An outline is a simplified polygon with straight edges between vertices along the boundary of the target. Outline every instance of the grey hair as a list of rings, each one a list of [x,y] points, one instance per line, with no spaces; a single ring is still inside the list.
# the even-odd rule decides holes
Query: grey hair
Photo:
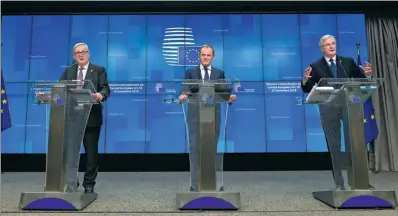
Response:
[[[201,53],[202,49],[205,48],[211,48],[213,52],[213,56],[215,54],[215,50],[214,49],[211,45],[205,44],[206,45],[202,45],[200,48],[199,53]]]
[[[325,35],[321,37],[319,42],[319,46],[322,47],[323,42],[326,40],[331,38],[335,41],[336,41],[335,37],[331,35]]]
[[[85,46],[86,46],[88,52],[90,52],[88,45],[85,43],[81,42],[76,44],[75,44],[73,48],[73,52],[74,51],[76,47],[84,45]]]

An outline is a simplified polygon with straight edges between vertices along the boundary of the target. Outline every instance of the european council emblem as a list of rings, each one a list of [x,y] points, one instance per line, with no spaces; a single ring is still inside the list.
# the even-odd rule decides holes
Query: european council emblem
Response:
[[[156,83],[155,85],[155,89],[157,93],[165,92],[165,88],[164,88],[162,83]]]
[[[195,41],[193,32],[192,28],[178,27],[173,27],[171,28],[166,28],[164,36],[162,50],[165,61],[169,66],[197,66],[199,63],[199,54],[200,46],[195,46]]]
[[[238,82],[236,83],[234,83],[234,91],[237,92],[243,92],[244,90],[240,83]]]

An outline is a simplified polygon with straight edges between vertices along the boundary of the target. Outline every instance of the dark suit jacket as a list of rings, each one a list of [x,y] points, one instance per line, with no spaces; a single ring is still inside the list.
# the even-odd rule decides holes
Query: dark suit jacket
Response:
[[[185,73],[184,79],[188,79],[201,80],[202,78],[201,71],[199,66],[189,70]],[[198,113],[198,106],[194,104],[189,104],[188,107],[188,121],[191,122],[198,122],[197,116],[198,117],[197,111]],[[211,69],[210,80],[220,80],[225,79],[225,75],[224,71],[221,70],[212,66]],[[229,97],[232,90],[227,88],[223,85],[218,85],[214,87],[217,94],[217,92],[221,92],[223,93],[218,95],[222,96],[223,101],[224,100],[228,100]],[[197,86],[193,85],[191,86],[183,86],[181,93],[196,93],[199,91],[198,90]],[[220,124],[220,108],[219,104],[216,104],[216,117],[215,115],[216,124]],[[193,100],[196,96],[195,94],[191,96],[190,96]]]
[[[302,92],[309,93],[314,85],[319,82],[321,78],[333,78],[332,72],[328,64],[323,56],[323,57],[310,65],[312,68],[311,77],[304,86],[302,82],[301,83]],[[340,56],[336,56],[337,78],[367,78],[360,69],[355,63],[353,58],[346,57]]]
[[[189,70],[185,73],[184,79],[187,80],[191,79],[192,80],[202,80],[202,78],[201,71],[199,66]],[[211,70],[210,79],[211,80],[221,80],[225,79],[225,75],[224,71],[221,70],[212,66]],[[218,92],[223,92],[224,94],[220,94],[223,96],[223,99],[228,100],[232,90],[233,89],[225,87],[228,85],[216,85],[215,87],[215,91]],[[182,91],[182,93],[196,93],[198,92],[198,88],[194,85],[190,86],[183,86]],[[229,93],[227,94],[224,93]]]
[[[101,66],[95,64],[89,63],[89,64],[85,78],[85,80],[91,80],[96,92],[100,93],[103,97],[102,102],[106,100],[110,95],[110,90],[107,78],[107,74],[105,68]],[[99,127],[103,124],[102,108],[102,104],[96,104],[92,106],[89,118],[87,123],[87,127]],[[75,64],[66,68],[60,79],[61,80],[77,80],[78,66],[79,65]],[[89,88],[85,86],[84,88]]]

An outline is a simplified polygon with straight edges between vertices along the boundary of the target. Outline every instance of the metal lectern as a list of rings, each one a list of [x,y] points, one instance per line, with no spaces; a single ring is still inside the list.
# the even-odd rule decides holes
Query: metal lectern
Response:
[[[46,164],[46,172],[44,192],[21,192],[19,207],[24,210],[62,210],[75,211],[82,210],[97,198],[97,193],[85,193],[77,191],[79,165],[81,144],[92,105],[96,103],[92,95],[96,91],[91,81],[87,80],[83,81],[66,80],[64,81],[38,81],[30,82],[30,88],[37,92],[42,92],[42,96],[36,99],[36,103],[42,103],[50,107],[50,113],[47,157]]]
[[[346,150],[344,154],[338,149],[330,147],[329,151],[331,155],[333,168],[333,173],[339,168],[344,167],[347,171],[348,185],[348,189],[313,192],[313,197],[335,208],[395,208],[397,204],[396,195],[394,191],[370,190],[367,156],[367,149],[365,141],[364,126],[363,104],[383,82],[383,79],[369,78],[329,78],[327,79],[321,79],[319,83],[313,87],[306,100],[305,104],[319,104],[320,106],[337,107],[342,109],[345,147]],[[340,134],[340,129],[334,135]]]
[[[191,180],[196,185],[191,185],[190,192],[186,192],[178,193],[176,200],[177,208],[181,210],[238,210],[240,207],[240,192],[225,192],[223,185],[223,154],[225,151],[225,129],[229,104],[227,102],[232,92],[231,83],[227,80],[184,80],[182,84],[182,93],[189,95],[188,100],[182,104],[187,130],[187,134],[190,147],[189,155]],[[224,132],[224,139],[219,139],[220,134],[220,130]],[[223,121],[224,127],[221,126]]]

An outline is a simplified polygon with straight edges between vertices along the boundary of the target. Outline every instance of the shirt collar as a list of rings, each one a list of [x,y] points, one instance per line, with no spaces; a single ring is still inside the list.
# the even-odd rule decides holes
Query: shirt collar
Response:
[[[204,67],[201,63],[200,65],[200,69],[203,70],[204,70]],[[207,69],[211,71],[211,66],[210,64],[207,68]]]
[[[334,59],[333,60],[336,64],[336,54],[335,56],[331,58],[324,56],[324,58],[328,64],[330,61],[330,59]]]
[[[89,65],[89,61],[87,64],[82,67],[86,70],[87,70]],[[79,64],[78,67],[79,68],[80,68]]]

